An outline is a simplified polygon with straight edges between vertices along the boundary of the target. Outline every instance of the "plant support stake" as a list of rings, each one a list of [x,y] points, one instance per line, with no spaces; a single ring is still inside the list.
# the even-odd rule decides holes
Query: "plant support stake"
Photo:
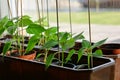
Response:
[[[49,26],[49,9],[48,6],[49,8],[48,4],[48,0],[46,0],[47,8],[47,16],[48,28]]]
[[[59,44],[60,44],[59,37],[59,19],[58,6],[58,0],[56,0],[56,11],[57,23],[57,31],[58,43],[58,59],[60,59],[60,53],[59,55],[60,51]]]
[[[91,44],[92,41],[91,40],[92,36],[91,31],[91,23],[90,10],[90,0],[88,0],[88,15],[89,27],[89,39]],[[91,53],[91,59],[90,57],[91,61],[91,67],[93,67],[93,57]]]
[[[37,7],[38,15],[39,20],[40,20],[41,16],[40,18],[40,11],[39,6],[39,2],[40,1],[36,0]],[[38,22],[40,22],[41,25],[41,21]]]
[[[9,12],[8,10],[9,14],[9,18],[12,18],[13,17],[12,12],[10,5],[10,4],[9,0],[7,0],[8,8]]]
[[[73,34],[72,29],[72,25],[71,12],[71,1],[69,0],[69,16],[70,26],[71,38],[72,36],[72,32]]]

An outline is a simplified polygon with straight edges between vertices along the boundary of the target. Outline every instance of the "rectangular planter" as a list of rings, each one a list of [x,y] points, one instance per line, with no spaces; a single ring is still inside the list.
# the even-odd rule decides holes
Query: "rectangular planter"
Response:
[[[45,68],[45,64],[41,62],[36,61],[32,61],[24,60],[14,57],[8,56],[10,57],[6,56],[3,58],[1,54],[0,56],[0,79],[3,80],[111,80],[111,70],[113,69],[111,69],[114,64],[114,60],[110,58],[99,58],[95,57],[93,58],[94,62],[93,60],[94,67],[90,69],[80,69],[78,70],[65,67],[63,67],[51,64],[51,65],[46,71]],[[83,56],[80,62],[79,63],[79,64],[83,63],[87,63],[87,57],[85,56]],[[73,63],[76,59],[77,57],[75,54],[72,59]]]

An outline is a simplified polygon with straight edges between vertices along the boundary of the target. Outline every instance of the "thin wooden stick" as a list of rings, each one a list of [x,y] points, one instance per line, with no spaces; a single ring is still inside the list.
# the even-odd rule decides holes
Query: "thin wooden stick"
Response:
[[[41,19],[40,14],[39,2],[40,1],[36,0],[37,8],[39,21],[41,25],[40,17]]]
[[[72,24],[71,11],[71,1],[69,0],[69,16],[70,26],[71,38],[72,36],[72,32],[73,34],[72,29]]]
[[[43,5],[44,7],[43,3],[44,4],[43,0],[41,0],[41,4],[42,14],[42,19],[44,16],[44,8]]]
[[[91,17],[90,10],[90,0],[88,0],[88,15],[89,27],[89,40],[91,44],[92,45],[91,41],[92,43],[91,39],[92,37],[91,30],[91,19],[90,15]],[[91,63],[91,67],[93,67],[93,56],[91,56],[91,61],[90,59]]]
[[[91,16],[90,11],[90,1],[88,0],[88,15],[89,27],[89,40],[91,43],[91,36],[92,38],[91,31],[91,18],[90,14]]]
[[[23,9],[22,0],[20,0],[21,2],[20,6],[21,4],[21,18],[23,15]]]
[[[48,7],[49,3],[48,5],[48,0],[46,0],[47,10],[47,16],[48,28],[49,26],[49,5]]]
[[[9,18],[12,18],[13,17],[12,12],[10,5],[10,4],[9,0],[7,0],[8,7],[9,15],[10,13]]]
[[[18,15],[18,6],[19,0],[15,0],[16,12],[18,18],[19,13]]]
[[[22,5],[23,1],[21,0],[20,0],[21,2],[20,1],[21,9],[21,21],[22,25],[21,23],[22,29],[21,27],[22,31],[22,36],[24,36],[24,35],[23,22],[22,18],[23,16],[23,3]],[[22,50],[24,50],[24,37],[22,37]]]
[[[16,6],[16,10],[17,18],[19,18],[19,0],[16,0],[15,4]],[[17,36],[20,35],[19,28],[17,28]],[[16,25],[19,26],[19,24]]]
[[[58,43],[58,59],[60,59],[60,53],[59,55],[60,51],[60,50],[59,46],[60,44],[59,37],[59,31],[60,33],[59,28],[59,17],[58,4],[58,0],[56,0],[56,11],[57,23],[57,31]]]
[[[16,13],[16,17],[18,18],[18,8],[19,4],[18,6],[19,0],[15,0]],[[16,48],[19,52],[20,54],[20,50],[18,48],[18,46],[17,46],[18,45],[20,44],[18,44],[19,42],[18,38],[17,40],[17,44],[17,45],[16,46],[15,44],[15,46]],[[17,23],[17,34],[16,32],[17,36],[20,34],[18,26],[20,25]]]

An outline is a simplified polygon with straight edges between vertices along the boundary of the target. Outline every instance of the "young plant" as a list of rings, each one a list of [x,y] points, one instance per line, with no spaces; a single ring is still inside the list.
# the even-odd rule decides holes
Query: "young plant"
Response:
[[[53,54],[48,54],[50,49],[54,46],[58,44],[57,37],[56,32],[57,34],[57,27],[46,27],[45,25],[37,23],[36,21],[35,23],[28,26],[26,30],[27,32],[28,33],[34,36],[36,36],[38,41],[37,40],[38,45],[37,46],[41,49],[39,50],[44,50],[45,51],[44,54],[44,63],[46,63],[46,68],[48,68],[51,63],[52,60],[54,56],[54,52]],[[39,58],[41,55],[42,54],[38,54]],[[41,23],[43,23],[42,21]]]
[[[64,52],[66,52],[66,51],[74,46],[76,41],[82,39],[84,39],[84,36],[82,34],[83,32],[79,34],[75,35],[77,36],[72,36],[70,33],[66,32],[62,32],[59,34],[60,36],[59,40],[60,38],[60,47],[62,51],[62,65],[63,67],[64,63],[66,63],[70,60],[72,56],[75,52],[75,50],[72,50],[68,52],[68,55],[66,59],[64,57]]]
[[[29,16],[25,15],[24,16],[11,19],[13,21],[9,21],[9,25],[6,25],[7,29],[5,30],[14,38],[11,38],[11,40],[9,42],[5,43],[5,45],[3,49],[3,54],[5,55],[7,51],[11,48],[13,48],[10,46],[15,45],[15,50],[16,48],[19,52],[19,55],[24,56],[22,55],[28,54],[28,52],[32,50],[37,42],[38,42],[38,37],[35,36],[31,37],[29,41],[27,47],[26,45],[26,49],[24,49],[25,45],[24,44],[24,37],[25,37],[24,33],[20,34],[22,32],[28,28],[28,26],[31,27],[33,27],[37,29],[38,31],[37,32],[43,32],[44,30],[43,28],[42,31],[39,30],[41,29],[40,25],[38,25],[34,24],[34,23],[30,18]],[[35,34],[34,30],[34,29],[31,31],[28,32],[30,33],[34,32]]]
[[[57,52],[48,54],[50,49],[54,46],[58,44],[58,42],[54,40],[52,40],[52,39],[48,41],[40,48],[45,50],[44,62],[46,66],[46,70],[50,65],[51,63],[54,58],[54,56],[55,56]]]
[[[79,49],[78,54],[78,58],[77,62],[79,62],[83,54],[87,55],[87,58],[88,62],[87,60],[88,66],[89,69],[92,65],[91,66],[92,62],[91,60],[93,56],[102,56],[102,51],[99,49],[98,49],[94,52],[93,53],[93,49],[98,47],[102,45],[107,39],[102,39],[104,40],[101,40],[93,44],[91,44],[91,42],[87,40],[82,40],[82,48]]]
[[[72,56],[75,52],[75,50],[70,50],[67,57],[65,59],[64,54],[64,52],[68,51],[67,50],[75,45],[75,42],[76,40],[84,38],[81,32],[80,34],[79,34],[73,37],[71,37],[71,34],[67,32],[59,32],[60,45],[59,46],[62,51],[61,53],[62,59],[63,60],[58,60],[61,61],[62,61],[61,67],[62,66],[70,60]],[[59,44],[57,38],[58,37],[56,33],[56,32],[52,34],[49,34],[54,37],[52,38],[53,37],[49,38],[48,36],[47,42],[42,46],[42,49],[44,49],[48,51],[51,49],[49,48],[53,48],[52,47]],[[46,60],[45,59],[47,69],[48,67],[54,58],[54,56],[57,54],[61,54],[59,52],[55,52],[57,53],[49,54],[51,55],[47,56],[48,53],[45,53],[45,58]],[[52,31],[50,30],[55,31],[56,31],[54,27],[47,30],[49,31],[45,31],[48,33]]]

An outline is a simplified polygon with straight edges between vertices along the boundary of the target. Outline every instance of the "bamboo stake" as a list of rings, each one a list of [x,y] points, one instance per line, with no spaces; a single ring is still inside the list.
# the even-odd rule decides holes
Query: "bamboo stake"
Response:
[[[19,13],[18,15],[18,2],[19,4],[18,0],[15,0],[16,12],[18,18]]]
[[[69,14],[70,26],[71,38],[73,33],[72,30],[72,24],[71,11],[71,1],[69,0]]]
[[[89,27],[89,38],[90,44],[92,41],[91,40],[92,36],[91,29],[91,20],[90,7],[90,0],[88,0],[88,15]],[[91,56],[91,67],[93,67],[93,56]],[[91,44],[91,45],[92,45],[93,44]],[[91,53],[91,55],[92,55],[92,54]]]
[[[90,0],[88,0],[88,15],[89,27],[89,39],[91,43],[91,36],[92,38],[91,31],[91,18],[90,14],[91,16],[90,11]]]
[[[58,43],[58,59],[60,59],[60,53],[59,55],[60,51],[60,50],[59,46],[60,44],[59,37],[59,31],[60,33],[59,28],[59,17],[58,4],[58,0],[56,0],[56,11],[57,23],[57,31]]]
[[[37,11],[40,24],[41,24],[40,17],[41,19],[40,14],[39,2],[40,1],[36,0],[37,7]]]
[[[17,16],[16,14],[17,18],[19,18],[19,14],[18,13],[19,9],[18,5],[19,7],[19,0],[16,0],[15,3],[16,8],[16,12]],[[17,36],[20,35],[19,28],[18,29],[19,24],[17,22]],[[17,45],[19,45],[18,42],[19,44],[19,40],[17,40],[17,44],[16,47],[18,50]],[[18,49],[19,53],[21,52],[19,51]]]
[[[22,5],[23,1],[21,0],[20,0],[21,2],[20,1],[21,11],[21,21],[22,25],[21,23],[22,29],[21,27],[22,31],[22,36],[24,36],[24,34],[23,23],[22,19],[23,13],[23,3]],[[24,37],[22,37],[22,50],[24,50]]]
[[[49,11],[48,0],[46,0],[47,8],[47,16],[48,28],[49,26]]]
[[[41,4],[42,14],[42,19],[44,16],[44,9],[43,4],[44,4],[43,0],[41,0]]]
[[[10,18],[12,18],[13,17],[12,12],[10,5],[10,4],[9,0],[7,0],[8,7],[9,17]]]

